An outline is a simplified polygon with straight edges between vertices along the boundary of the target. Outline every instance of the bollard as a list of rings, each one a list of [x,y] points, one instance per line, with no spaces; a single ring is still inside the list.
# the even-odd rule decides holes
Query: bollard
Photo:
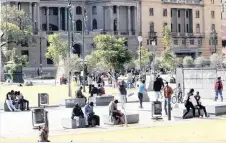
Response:
[[[171,118],[171,103],[169,98],[168,100],[168,119],[170,122]]]

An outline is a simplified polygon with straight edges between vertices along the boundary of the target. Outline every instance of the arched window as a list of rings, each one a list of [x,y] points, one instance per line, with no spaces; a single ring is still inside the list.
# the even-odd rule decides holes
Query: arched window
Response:
[[[77,15],[81,15],[82,13],[82,8],[79,6],[77,6],[76,9],[76,13]]]
[[[97,10],[96,6],[93,6],[92,8],[92,12],[93,16],[95,14],[97,14]]]
[[[113,6],[113,13],[116,14],[117,12],[117,6]]]
[[[76,23],[76,31],[82,31],[82,21],[81,20],[77,20]]]
[[[151,22],[150,25],[150,32],[154,32],[154,22]]]
[[[97,20],[95,19],[93,19],[93,24],[92,22],[93,28],[93,30],[97,29]]]
[[[18,10],[21,10],[21,3],[19,1],[18,6]]]

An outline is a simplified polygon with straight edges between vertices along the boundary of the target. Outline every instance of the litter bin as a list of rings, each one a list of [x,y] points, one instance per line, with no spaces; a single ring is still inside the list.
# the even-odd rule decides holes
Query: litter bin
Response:
[[[49,95],[46,93],[38,93],[38,107],[42,107],[40,106],[44,107],[49,105]]]
[[[48,111],[47,111],[43,108],[34,108],[36,109],[32,109],[32,124],[33,128],[38,128],[45,125],[48,126]]]
[[[158,101],[154,101],[153,103],[152,101],[152,118],[159,119],[163,118],[162,117],[162,102]]]

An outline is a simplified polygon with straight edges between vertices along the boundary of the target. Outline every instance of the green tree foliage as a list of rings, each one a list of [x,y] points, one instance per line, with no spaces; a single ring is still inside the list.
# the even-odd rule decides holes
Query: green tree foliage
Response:
[[[194,61],[192,57],[190,56],[186,56],[185,58],[184,56],[183,62],[183,66],[186,67],[192,67],[194,65]]]
[[[1,37],[1,47],[5,45],[5,43],[11,44],[9,43],[14,43],[18,46],[21,44],[26,44],[31,45],[35,42],[33,34],[32,23],[32,19],[30,19],[28,15],[27,16],[23,10],[18,10],[18,8],[14,6],[6,5],[2,6],[1,7],[1,30],[3,34]]]
[[[166,48],[161,54],[161,58],[162,56],[161,61],[162,63],[161,64],[163,68],[170,70],[174,70],[176,67],[176,63],[175,56],[172,49],[172,36],[169,28],[167,27],[169,26],[165,26],[163,29],[163,34],[162,41],[164,45],[165,49]]]
[[[222,64],[223,60],[223,55],[215,53],[211,55],[210,58],[211,67],[217,68],[222,67],[223,62]]]
[[[95,52],[98,58],[98,62],[99,61],[109,69],[112,70],[118,70],[122,69],[125,64],[130,62],[132,60],[132,56],[131,51],[126,48],[124,44],[126,40],[125,38],[117,38],[113,36],[109,35],[99,35],[95,37],[94,38],[94,42],[96,46],[97,50],[93,52]]]
[[[136,60],[135,61],[136,66],[139,67],[141,63],[141,67],[142,68],[143,68],[147,67],[151,60],[152,61],[153,60],[153,56],[152,52],[149,52],[148,48],[144,47],[140,47],[142,48],[138,48],[137,52],[138,56]],[[141,62],[140,61],[140,50],[141,52]]]

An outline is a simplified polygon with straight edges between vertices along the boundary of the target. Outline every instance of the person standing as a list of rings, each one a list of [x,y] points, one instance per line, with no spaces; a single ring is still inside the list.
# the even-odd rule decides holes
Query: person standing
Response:
[[[138,93],[138,97],[140,105],[140,108],[143,108],[143,95],[146,89],[145,88],[145,80],[142,80],[140,84],[139,83]]]
[[[89,92],[90,94],[91,92],[91,88],[93,83],[92,78],[89,74],[87,81],[88,79]]]
[[[223,97],[222,93],[223,89],[223,84],[221,80],[221,77],[218,77],[216,82],[215,83],[214,87],[215,91],[215,96],[216,94],[215,99],[216,102],[218,99],[218,93],[221,97],[221,101],[223,102]]]
[[[158,76],[154,82],[153,87],[153,89],[155,93],[155,100],[158,101],[161,89],[163,88],[163,84],[161,79],[160,79]]]
[[[125,86],[126,83],[124,81],[123,79],[119,85],[119,90],[123,101],[124,100],[126,104],[127,102],[127,95],[126,84]]]
[[[167,108],[168,103],[169,105],[171,101],[171,97],[173,93],[173,92],[172,88],[168,85],[168,82],[166,82],[166,86],[164,87],[164,91],[165,103],[164,104],[165,114],[168,115]],[[170,107],[169,110],[171,110],[171,109],[170,105],[168,106]]]
[[[192,102],[191,101],[193,100],[191,100],[194,93],[194,89],[190,89],[190,90],[184,98],[184,102],[186,109],[187,110],[183,116],[183,119],[185,119],[186,115],[189,113],[190,109],[191,107],[193,112],[193,117],[195,117],[195,109]]]

